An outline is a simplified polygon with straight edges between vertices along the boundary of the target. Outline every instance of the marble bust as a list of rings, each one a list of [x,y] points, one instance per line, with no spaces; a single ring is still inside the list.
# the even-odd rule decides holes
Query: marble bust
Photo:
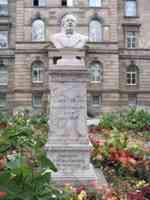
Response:
[[[62,20],[61,27],[61,32],[59,33],[57,33],[51,36],[51,41],[54,45],[55,47],[59,49],[64,48],[83,48],[86,43],[88,39],[88,37],[84,35],[80,34],[76,32],[77,19],[71,14],[66,14]]]

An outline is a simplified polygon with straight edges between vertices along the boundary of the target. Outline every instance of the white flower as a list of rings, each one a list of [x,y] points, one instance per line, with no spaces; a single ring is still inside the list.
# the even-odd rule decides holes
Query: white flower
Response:
[[[58,192],[61,194],[63,194],[63,191],[61,190]]]
[[[53,193],[51,197],[54,199],[56,199],[56,195],[54,194]]]

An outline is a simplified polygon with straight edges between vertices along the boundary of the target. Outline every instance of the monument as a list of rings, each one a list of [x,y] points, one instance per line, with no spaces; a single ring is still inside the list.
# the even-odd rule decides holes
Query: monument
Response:
[[[75,31],[77,20],[73,15],[68,14],[63,18],[62,23],[61,32],[52,36],[51,41],[56,48],[53,55],[50,53],[49,57],[51,61],[50,60],[49,73],[49,85],[51,93],[50,96],[49,133],[48,140],[46,147],[48,157],[53,161],[57,168],[58,172],[52,174],[52,178],[56,184],[61,185],[66,183],[70,183],[73,185],[82,185],[80,184],[88,185],[92,181],[96,181],[96,176],[93,168],[90,162],[90,149],[88,137],[87,126],[87,79],[87,70],[84,63],[84,59],[85,53],[83,49],[84,45],[86,44],[87,38],[86,36],[79,34]],[[56,64],[51,63],[54,56],[57,56],[61,58]]]

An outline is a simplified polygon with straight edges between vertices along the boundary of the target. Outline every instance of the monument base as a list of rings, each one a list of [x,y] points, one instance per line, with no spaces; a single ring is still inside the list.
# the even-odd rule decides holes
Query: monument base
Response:
[[[67,183],[71,184],[73,186],[79,186],[83,185],[88,187],[89,186],[91,182],[96,181],[97,183],[97,178],[93,167],[90,163],[89,158],[89,146],[85,144],[80,144],[68,146],[64,146],[62,145],[60,146],[56,144],[57,145],[53,145],[48,144],[46,147],[48,158],[52,160],[56,166],[58,170],[58,172],[54,173],[52,173],[52,178],[53,182],[59,186],[62,186]]]
[[[93,181],[96,182],[97,182],[97,176],[96,178],[95,172],[92,165],[90,165],[89,169],[84,169],[86,170],[81,169],[77,169],[69,172],[68,170],[68,172],[64,171],[59,171],[56,173],[52,174],[52,179],[55,184],[59,186],[62,186],[67,183],[71,184],[72,186],[76,186],[76,187],[80,186],[84,186],[86,187],[90,186]]]

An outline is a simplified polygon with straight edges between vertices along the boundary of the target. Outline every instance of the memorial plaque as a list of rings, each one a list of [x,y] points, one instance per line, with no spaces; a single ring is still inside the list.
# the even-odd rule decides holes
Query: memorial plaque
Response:
[[[85,117],[86,119],[86,112],[85,114],[86,108],[86,96],[85,91],[86,93],[85,86],[85,82],[84,84],[73,82],[67,82],[65,83],[51,83],[52,92],[51,93],[51,102],[50,109],[51,107],[50,126],[50,131],[51,135],[59,135],[65,137],[69,140],[77,138],[79,139],[87,136],[87,131]]]

